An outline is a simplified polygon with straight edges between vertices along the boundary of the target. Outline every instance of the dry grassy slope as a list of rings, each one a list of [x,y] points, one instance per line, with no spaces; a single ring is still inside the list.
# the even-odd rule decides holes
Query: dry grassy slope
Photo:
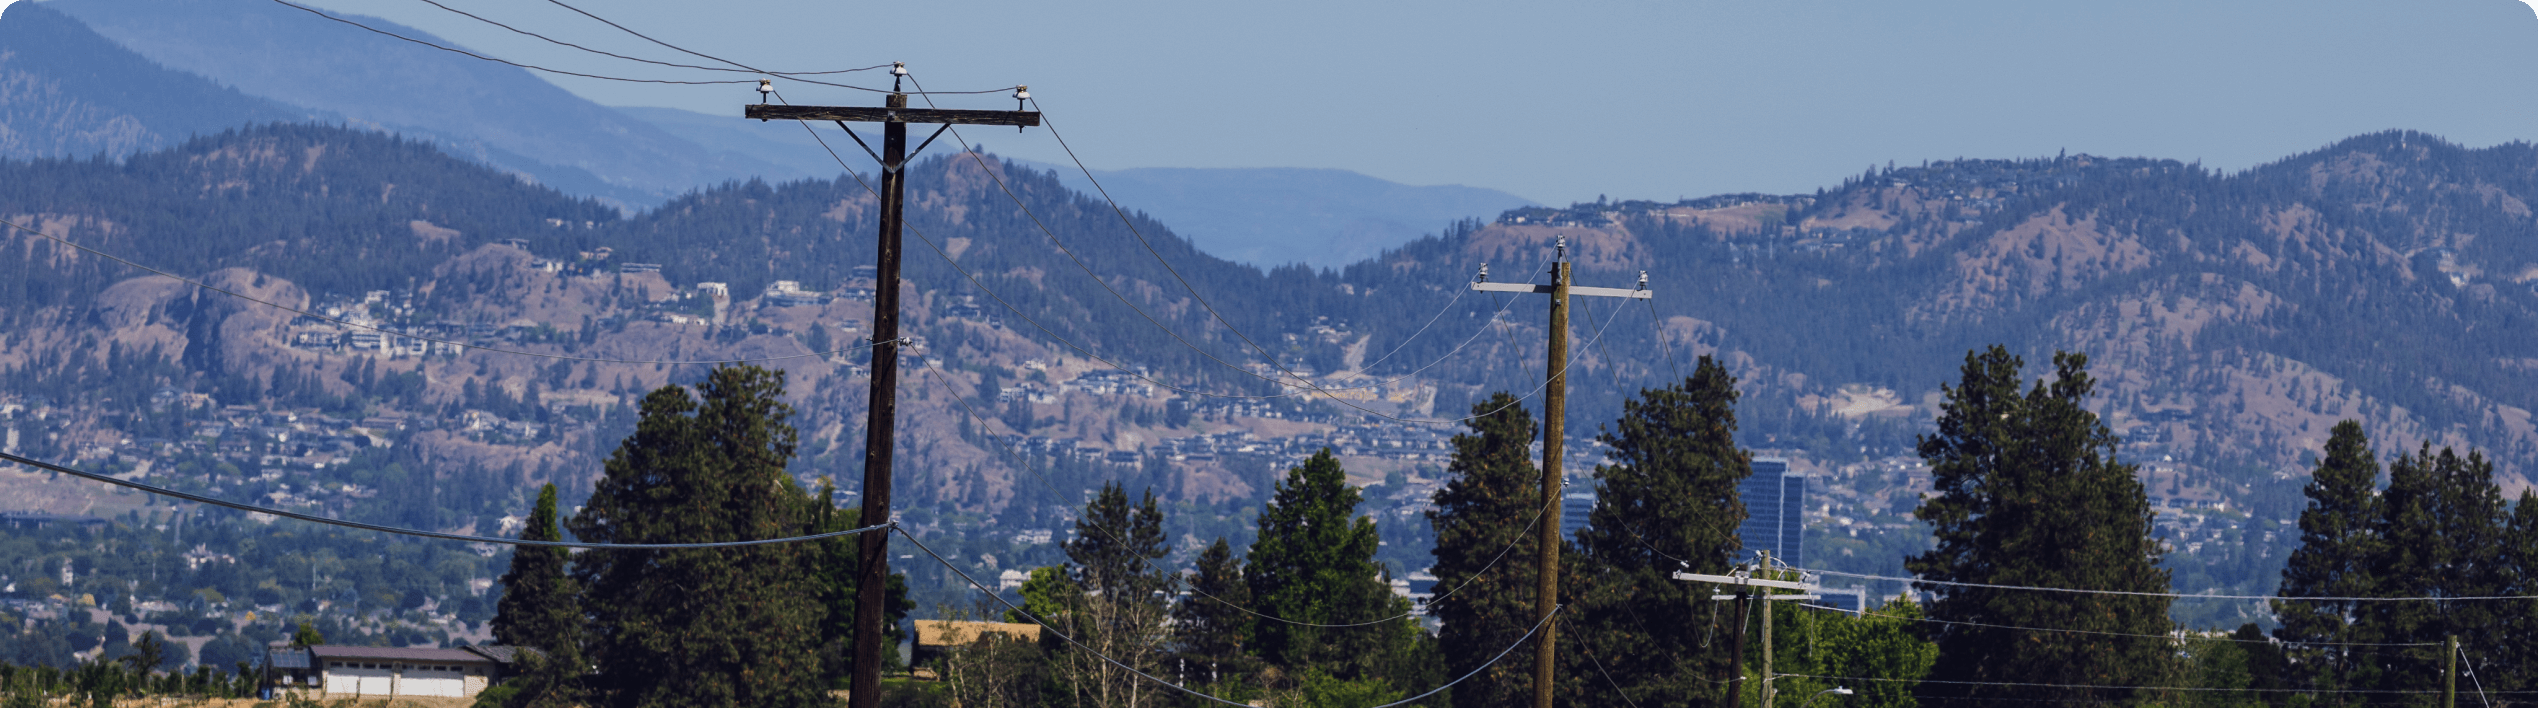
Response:
[[[2388,337],[2377,331],[2281,331],[2313,309],[2403,301],[2413,324],[2494,326],[2468,309],[2497,302],[2538,276],[2538,264],[2497,245],[2531,238],[2524,175],[2463,170],[2457,148],[2408,145],[2391,136],[2384,146],[2367,140],[2288,161],[2276,170],[2297,176],[2306,191],[2206,202],[2213,193],[2139,183],[2121,199],[2154,204],[2152,219],[2135,212],[2113,219],[2083,198],[2029,201],[2006,222],[1968,220],[1960,209],[1973,200],[2017,197],[1995,189],[1879,181],[1821,196],[1777,243],[1800,247],[1825,230],[1885,231],[1847,246],[1855,271],[1884,302],[1839,303],[1862,308],[1893,307],[1884,318],[1898,327],[1962,327],[2004,320],[2032,332],[2005,342],[2033,355],[2060,349],[2090,353],[2100,387],[2099,408],[2127,438],[2171,441],[2171,448],[2293,470],[2338,419],[2360,419],[2382,452],[2410,450],[2420,443],[2480,448],[2494,454],[2508,493],[2530,487],[2533,465],[2513,450],[2538,449],[2523,391],[2483,390],[2428,374],[2411,385],[2483,417],[2482,433],[2462,426],[2436,429],[2381,388],[2367,389],[2314,362],[2247,345],[2251,337]],[[1707,227],[1721,242],[1657,242],[1625,221],[1578,227],[1491,225],[1450,246],[1462,258],[1515,266],[1493,270],[1493,280],[1518,280],[1556,236],[1567,236],[1585,279],[1613,277],[1726,241],[1769,242],[1764,226],[1781,222],[1781,206],[1750,203],[1711,209],[1665,207],[1653,218]],[[1948,372],[1930,371],[1927,389],[1898,391],[1798,371],[1725,342],[1747,341],[1698,307],[1665,320],[1660,330],[1679,355],[1719,354],[1756,393],[1850,415],[1932,416],[1931,395]],[[1831,279],[1783,277],[1753,296],[1840,285]],[[1442,266],[1432,253],[1399,253],[1387,264],[1403,272]],[[2466,281],[2454,290],[2423,278],[2415,265],[2441,253],[2442,276]],[[2147,423],[2152,411],[2191,412],[2191,421]],[[2228,209],[2233,229],[2192,221]],[[1918,274],[1903,266],[1939,257],[1940,266]],[[1661,295],[1668,281],[1702,274],[1658,273]],[[2422,349],[2400,341],[2385,343],[2394,350]],[[1533,311],[1513,319],[1535,328]],[[2476,356],[2437,350],[2430,357]],[[2234,178],[2261,183],[2281,176]]]

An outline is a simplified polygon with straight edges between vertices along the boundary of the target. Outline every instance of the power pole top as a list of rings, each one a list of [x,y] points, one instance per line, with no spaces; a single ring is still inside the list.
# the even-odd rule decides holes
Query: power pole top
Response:
[[[954,124],[1040,126],[1039,112],[908,108],[908,94],[897,91],[898,81],[907,75],[904,66],[893,66],[894,88],[881,107],[798,106],[754,104],[744,106],[744,118],[836,121],[883,168],[880,177],[871,374],[860,520],[866,524],[883,524],[893,519],[891,498],[898,370],[900,355],[901,234],[904,220],[905,163],[931,143],[932,137],[908,150],[908,123],[941,123],[935,138]],[[864,533],[857,539],[860,564],[856,576],[855,630],[848,707],[879,708],[885,590],[888,573],[887,533]],[[876,152],[847,126],[847,122],[882,122],[882,150]],[[772,94],[771,82],[761,80],[761,96]],[[1028,94],[1017,88],[1016,99],[1028,99]]]
[[[801,106],[756,104],[744,106],[744,118],[763,120],[800,120],[889,123],[956,124],[1010,126],[1041,126],[1041,113],[1032,111],[1006,111],[854,106]]]

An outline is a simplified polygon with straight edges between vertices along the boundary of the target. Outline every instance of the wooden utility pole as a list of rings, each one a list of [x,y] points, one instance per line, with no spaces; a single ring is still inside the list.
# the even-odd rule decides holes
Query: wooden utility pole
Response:
[[[1733,595],[1711,595],[1712,601],[1733,600],[1738,604],[1736,634],[1733,645],[1733,674],[1730,678],[1728,704],[1729,708],[1739,708],[1742,694],[1747,618],[1749,611],[1758,604],[1762,612],[1762,665],[1763,685],[1760,690],[1760,706],[1770,707],[1772,670],[1770,601],[1816,599],[1813,587],[1801,581],[1789,581],[1753,577],[1759,574],[1769,574],[1769,553],[1764,551],[1759,566],[1750,567],[1741,574],[1725,576],[1677,571],[1669,576],[1674,580],[1710,583],[1735,586],[1738,592]],[[1786,595],[1770,594],[1771,589],[1796,590],[1806,594]]]
[[[1568,363],[1568,300],[1573,295],[1651,299],[1644,271],[1637,289],[1572,287],[1572,265],[1565,257],[1565,237],[1559,237],[1553,269],[1554,283],[1548,286],[1525,283],[1488,283],[1485,264],[1480,277],[1472,286],[1472,290],[1550,294],[1543,437],[1542,498],[1547,505],[1538,529],[1537,623],[1541,624],[1535,659],[1534,708],[1553,708],[1556,627],[1546,621],[1558,606],[1557,583],[1562,504],[1566,370]]]
[[[2445,672],[2443,688],[2443,708],[2456,708],[2456,691],[2455,680],[2458,674],[2457,660],[2461,653],[2458,648],[2458,639],[2456,635],[2449,635],[2446,639]]]
[[[871,147],[845,125],[848,121],[883,123],[883,152],[872,155],[881,167],[881,178],[867,450],[861,495],[860,524],[875,525],[891,520],[892,451],[895,426],[895,391],[901,347],[899,330],[901,243],[904,201],[904,168],[911,151],[906,149],[908,123],[932,123],[944,125],[917,148],[919,152],[953,124],[1039,126],[1040,113],[1020,111],[911,109],[896,80],[884,107],[837,107],[752,104],[745,107],[745,118],[834,121],[871,155]],[[888,573],[887,532],[859,534],[859,567],[849,708],[878,708],[885,594]],[[894,76],[904,76],[904,70],[894,67]]]
[[[1767,601],[1762,603],[1761,632],[1761,682],[1758,694],[1758,705],[1764,708],[1769,708],[1774,705],[1774,692],[1773,675],[1774,661],[1772,636],[1774,609]],[[1761,552],[1759,567],[1766,573],[1770,567],[1770,552],[1766,550]],[[1769,594],[1764,599],[1769,600]]]
[[[1744,678],[1744,657],[1745,657],[1748,616],[1752,604],[1750,592],[1740,590],[1736,596],[1736,632],[1732,646],[1733,655],[1732,668],[1733,674],[1729,680],[1728,708],[1742,708],[1741,698]]]

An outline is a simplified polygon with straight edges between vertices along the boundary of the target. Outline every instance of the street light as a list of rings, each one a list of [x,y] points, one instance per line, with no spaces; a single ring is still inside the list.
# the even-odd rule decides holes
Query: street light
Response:
[[[1849,696],[1855,693],[1854,691],[1845,687],[1841,687],[1837,686],[1817,693],[1810,696],[1807,701],[1803,702],[1801,708],[1805,708],[1811,705],[1812,701],[1816,698],[1829,693],[1833,694]]]

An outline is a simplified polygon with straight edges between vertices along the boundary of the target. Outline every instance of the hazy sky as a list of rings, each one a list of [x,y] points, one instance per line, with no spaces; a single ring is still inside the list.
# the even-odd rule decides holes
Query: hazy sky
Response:
[[[1484,0],[1070,3],[960,0],[888,3],[787,0],[578,0],[578,6],[687,48],[777,70],[834,69],[904,60],[935,90],[1027,85],[1092,167],[1339,167],[1405,183],[1483,185],[1552,204],[1611,197],[1665,199],[1732,191],[1805,192],[1886,161],[2076,154],[2171,157],[2240,169],[2359,133],[2407,127],[2477,146],[2538,136],[2538,16],[2519,0],[1966,0],[1935,2],[1788,0],[1545,3]],[[707,76],[580,54],[473,22],[416,0],[316,0],[327,9],[386,17],[501,56],[589,71],[655,78]],[[440,0],[447,4],[552,36],[654,59],[694,61],[534,0]],[[605,104],[663,106],[734,115],[757,95],[749,87],[671,87],[552,77],[556,83]],[[1064,159],[1047,131],[969,131],[999,153],[1054,163]],[[793,103],[876,104],[871,94],[782,82]],[[1012,108],[1000,94],[951,100],[959,107]],[[870,73],[846,75],[869,86],[887,79]]]

